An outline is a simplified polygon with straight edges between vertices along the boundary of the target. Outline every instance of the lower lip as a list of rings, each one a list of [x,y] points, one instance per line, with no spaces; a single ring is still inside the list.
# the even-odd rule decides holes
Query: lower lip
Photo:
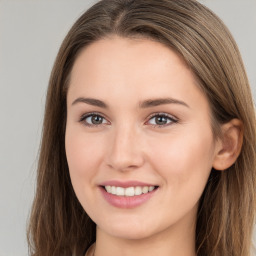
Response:
[[[119,196],[108,193],[103,187],[100,187],[100,189],[102,193],[105,200],[113,206],[120,208],[134,208],[139,206],[143,204],[149,200],[155,193],[158,189],[159,188],[157,188],[150,192],[143,194],[135,196],[130,196],[132,197],[126,196]]]

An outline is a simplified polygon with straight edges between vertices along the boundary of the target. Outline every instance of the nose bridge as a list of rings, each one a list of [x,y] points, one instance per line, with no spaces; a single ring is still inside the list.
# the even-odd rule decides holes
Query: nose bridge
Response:
[[[111,139],[109,151],[108,164],[113,168],[119,170],[124,170],[133,169],[142,165],[143,163],[143,158],[142,149],[140,143],[139,132],[134,125],[125,123],[124,123],[117,126],[113,129]]]

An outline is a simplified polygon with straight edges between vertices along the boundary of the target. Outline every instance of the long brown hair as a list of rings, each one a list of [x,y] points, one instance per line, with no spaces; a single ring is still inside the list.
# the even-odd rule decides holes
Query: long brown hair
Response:
[[[76,197],[71,184],[65,152],[66,99],[70,73],[77,56],[83,48],[98,40],[112,35],[116,35],[127,38],[143,37],[160,42],[168,46],[183,58],[196,76],[200,87],[208,98],[212,113],[212,126],[215,137],[220,136],[220,125],[229,121],[234,118],[238,118],[243,122],[244,130],[244,137],[241,153],[234,165],[223,172],[212,170],[204,192],[200,200],[197,219],[196,236],[196,247],[198,256],[249,256],[255,212],[256,153],[255,155],[256,135],[254,106],[248,81],[240,54],[236,44],[228,30],[219,18],[208,9],[196,1],[192,0],[102,0],[85,12],[72,27],[62,44],[55,62],[49,82],[37,178],[37,189],[31,213],[28,235],[31,255],[39,256],[68,255],[83,255],[85,251],[95,240],[95,226],[81,206]]]

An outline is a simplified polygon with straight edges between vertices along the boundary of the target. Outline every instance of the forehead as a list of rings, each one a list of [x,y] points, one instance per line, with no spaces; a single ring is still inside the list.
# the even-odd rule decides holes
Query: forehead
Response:
[[[156,70],[158,72],[160,71],[154,67],[161,65],[170,68],[174,70],[181,67],[190,72],[184,60],[168,47],[161,43],[149,39],[141,38],[123,38],[116,36],[109,37],[99,40],[89,45],[83,49],[75,61],[72,71],[72,75],[73,81],[79,71],[84,71],[95,68],[100,69],[97,71],[103,71],[107,69],[113,71],[118,71],[118,68],[127,70],[127,72],[131,71],[135,74],[138,73],[143,74],[143,72]],[[138,65],[141,68],[138,70]]]
[[[171,49],[161,43],[146,39],[131,39],[116,37],[102,39],[95,42],[83,49],[74,64],[71,75],[69,94],[84,94],[84,96],[99,97],[107,97],[111,100],[121,98],[123,104],[127,98],[131,103],[131,99],[143,100],[143,98],[161,97],[166,96],[186,99],[187,96],[193,96],[195,102],[200,97],[204,97],[196,83],[195,77],[183,59]]]

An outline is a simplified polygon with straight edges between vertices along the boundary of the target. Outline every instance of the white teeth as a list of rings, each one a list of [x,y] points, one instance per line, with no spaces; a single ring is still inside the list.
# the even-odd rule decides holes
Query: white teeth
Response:
[[[149,188],[149,192],[153,191],[155,187],[154,186],[150,186]]]
[[[129,187],[125,189],[125,196],[134,196],[134,187]]]
[[[106,189],[108,193],[111,193],[111,186],[105,186],[105,190]]]
[[[142,190],[143,194],[148,193],[149,189],[149,188],[150,187],[144,186]]]
[[[111,192],[110,193],[115,195],[116,193],[116,187],[112,186],[111,188]]]
[[[126,197],[137,196],[143,194],[145,194],[154,190],[155,188],[155,186],[146,186],[140,187],[142,186],[131,187],[125,188],[121,187],[109,186],[105,186],[106,191],[111,194],[119,196],[128,196]]]
[[[141,195],[142,193],[142,188],[137,186],[135,189],[135,195]]]
[[[121,187],[116,187],[116,195],[120,196],[124,196],[125,192],[125,189]],[[112,186],[112,188],[113,188],[113,187]]]

